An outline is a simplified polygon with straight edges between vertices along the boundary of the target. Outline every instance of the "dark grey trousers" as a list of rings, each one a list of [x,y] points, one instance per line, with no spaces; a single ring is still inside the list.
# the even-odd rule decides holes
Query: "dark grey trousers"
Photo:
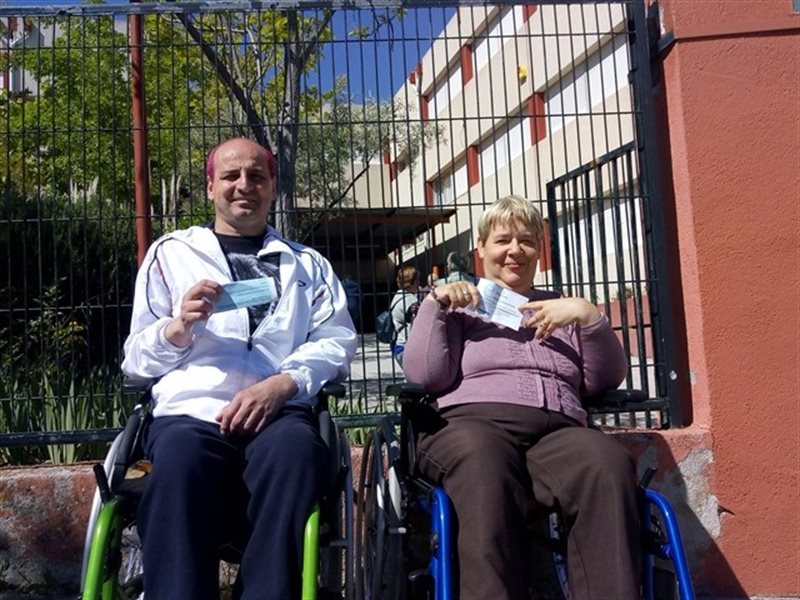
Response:
[[[558,507],[571,528],[567,541],[570,584],[573,599],[605,599],[622,600],[640,598],[640,534],[635,462],[620,443],[599,431],[586,428],[560,413],[512,404],[480,403],[460,405],[443,410],[439,421],[423,427],[419,438],[417,470],[425,477],[444,487],[453,503],[457,517],[459,569],[457,569],[461,600],[520,600],[526,598],[531,567],[529,534],[531,525],[544,508]]]

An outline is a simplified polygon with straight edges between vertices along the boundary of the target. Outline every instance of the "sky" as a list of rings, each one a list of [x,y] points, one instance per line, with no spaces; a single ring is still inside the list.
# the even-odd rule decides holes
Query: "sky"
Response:
[[[403,83],[455,12],[455,8],[432,7],[421,9],[409,9],[404,17],[393,19],[391,28],[384,25],[373,38],[362,40],[346,34],[355,29],[372,25],[372,14],[369,10],[351,11],[339,11],[334,17],[332,24],[335,41],[325,46],[319,72],[323,89],[329,89],[334,77],[347,72],[350,85],[350,95],[356,102],[370,97],[380,100],[391,98]]]

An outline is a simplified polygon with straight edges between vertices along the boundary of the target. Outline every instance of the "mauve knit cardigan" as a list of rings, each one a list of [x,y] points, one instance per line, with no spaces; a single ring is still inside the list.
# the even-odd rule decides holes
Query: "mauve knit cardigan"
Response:
[[[586,413],[581,405],[580,397],[616,388],[626,376],[627,364],[623,349],[605,316],[588,326],[570,326],[558,329],[546,340],[534,340],[534,329],[522,328],[517,331],[494,324],[465,308],[446,312],[434,299],[426,298],[421,304],[406,344],[403,367],[407,380],[424,386],[428,392],[437,395],[439,408],[468,403],[487,402],[509,403],[544,408],[565,414],[586,425]],[[555,293],[536,290],[534,300],[558,297]]]

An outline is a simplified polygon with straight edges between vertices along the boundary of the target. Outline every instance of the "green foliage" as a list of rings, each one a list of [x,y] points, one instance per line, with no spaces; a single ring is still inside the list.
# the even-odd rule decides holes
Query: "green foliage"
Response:
[[[0,229],[0,247],[5,253],[3,260],[13,266],[4,282],[7,286],[0,291],[0,305],[15,309],[0,324],[3,339],[18,349],[11,354],[24,357],[25,363],[16,367],[15,373],[38,380],[37,363],[48,357],[58,359],[66,370],[87,373],[87,364],[103,364],[109,355],[116,358],[129,317],[129,309],[121,307],[130,305],[135,256],[132,222],[126,214],[96,197],[69,198],[64,196],[28,198],[10,192],[5,197],[6,225]]]
[[[56,363],[50,363],[41,369],[44,373],[36,386],[28,385],[24,393],[18,381],[0,378],[0,430],[20,433],[46,431],[66,431],[86,429],[120,427],[135,402],[121,393],[121,377],[116,368],[98,368],[80,381],[74,379],[62,382],[66,390],[54,388],[50,379],[53,375],[63,380],[63,372]],[[72,463],[81,460],[100,459],[105,455],[106,445],[102,443],[48,445],[44,447],[0,447],[0,464]]]
[[[331,404],[330,408],[332,416],[359,416],[373,414],[378,414],[386,411],[387,407],[380,403],[375,402],[370,403],[366,390],[363,388],[359,388],[357,397],[353,399],[349,397],[339,398],[331,398]],[[346,434],[351,444],[357,446],[363,446],[369,433],[375,428],[371,426],[365,427],[351,427],[346,430]],[[392,407],[392,411],[398,411],[397,407]]]
[[[50,49],[23,47],[7,54],[4,67],[24,68],[36,82],[39,92],[21,95],[1,105],[4,119],[9,125],[3,130],[0,175],[10,175],[13,179],[67,194],[75,186],[84,190],[97,178],[98,193],[123,199],[132,195],[132,182],[129,177],[131,150],[129,140],[130,122],[127,39],[123,33],[114,30],[113,17],[100,17],[85,20],[66,18],[42,21],[42,26],[53,23],[59,33]]]
[[[0,430],[7,432],[45,431],[117,426],[124,413],[118,393],[118,357],[123,331],[130,318],[121,308],[130,304],[130,292],[133,273],[133,242],[129,219],[106,218],[105,214],[116,210],[97,198],[56,195],[47,198],[26,198],[10,190],[5,196],[6,225],[0,229],[0,246],[8,255],[3,257],[12,267],[0,293],[3,319],[0,323]],[[46,448],[5,448],[0,451],[0,460],[14,463],[57,462],[102,456],[102,446],[53,446]]]

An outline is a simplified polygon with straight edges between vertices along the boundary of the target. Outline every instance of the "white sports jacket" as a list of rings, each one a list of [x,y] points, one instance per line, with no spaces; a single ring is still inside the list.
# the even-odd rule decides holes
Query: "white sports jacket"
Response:
[[[300,390],[287,404],[312,405],[317,393],[325,383],[347,377],[356,348],[356,333],[347,309],[344,291],[329,262],[314,250],[284,239],[271,227],[266,231],[263,248],[258,255],[279,253],[282,294],[275,311],[249,336],[249,318],[245,308],[214,314],[204,323],[194,325],[194,341],[186,348],[178,348],[164,337],[164,328],[180,311],[181,300],[190,287],[204,278],[223,284],[231,281],[231,271],[212,229],[196,226],[163,236],[151,246],[137,275],[130,333],[125,343],[122,370],[131,380],[156,381],[152,389],[155,417],[170,415],[187,415],[211,422],[238,391],[277,373],[290,374]]]

